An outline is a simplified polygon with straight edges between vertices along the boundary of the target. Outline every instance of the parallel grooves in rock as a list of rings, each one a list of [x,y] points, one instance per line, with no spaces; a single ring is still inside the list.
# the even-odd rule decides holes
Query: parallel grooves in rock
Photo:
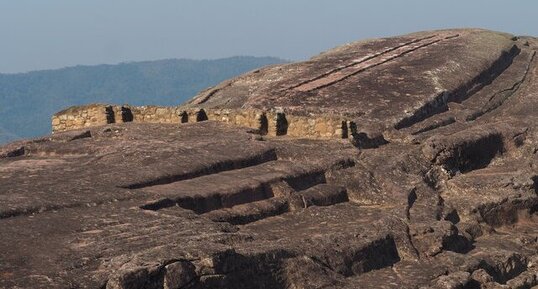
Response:
[[[294,89],[305,84],[309,83],[328,76],[331,74],[339,71],[378,57],[395,50],[421,41],[435,37],[436,35],[431,35],[431,36],[415,39],[412,40],[393,47],[388,48],[382,51],[369,56],[364,57],[359,60],[353,61],[347,64],[337,67],[310,79],[299,82],[292,86],[286,88],[281,91]]]
[[[433,40],[417,46],[401,52],[391,56],[385,59],[382,59],[369,65],[360,65],[366,62],[361,62],[335,72],[324,77],[301,85],[294,88],[295,90],[303,92],[307,92],[324,88],[332,85],[371,68],[384,64],[398,58],[422,48],[432,45],[441,41],[450,39],[460,36],[458,35],[453,35]],[[351,70],[346,73],[341,71],[346,70]],[[397,49],[406,48],[406,46],[404,46]],[[375,58],[369,59],[374,61]],[[331,74],[333,76],[331,79]]]

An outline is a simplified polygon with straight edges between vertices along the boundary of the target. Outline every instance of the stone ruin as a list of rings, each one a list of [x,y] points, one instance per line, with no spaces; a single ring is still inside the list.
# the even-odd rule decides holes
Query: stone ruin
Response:
[[[287,114],[280,109],[274,109],[270,111],[266,111],[255,109],[213,109],[152,106],[116,106],[101,104],[93,104],[85,106],[76,106],[57,113],[52,118],[52,129],[54,133],[116,123],[134,122],[141,123],[161,123],[168,124],[189,123],[210,120],[222,122],[254,129],[262,135],[278,136],[285,135],[292,137],[317,138],[347,138],[356,130],[356,126],[353,122],[339,116],[322,115],[296,116]]]

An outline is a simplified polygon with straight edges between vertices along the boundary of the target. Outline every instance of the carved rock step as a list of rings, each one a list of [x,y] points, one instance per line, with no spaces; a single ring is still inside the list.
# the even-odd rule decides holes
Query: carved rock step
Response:
[[[192,210],[198,213],[203,213],[218,209],[230,207],[237,205],[266,199],[273,196],[267,184],[284,179],[295,189],[307,188],[313,185],[325,182],[325,176],[323,170],[314,166],[299,164],[289,161],[278,160],[250,167],[209,175],[172,183],[144,188],[143,191],[164,198],[142,207],[150,209],[156,209],[177,204],[181,207]]]
[[[293,210],[305,208],[312,206],[328,206],[343,202],[347,202],[348,200],[345,188],[329,184],[319,184],[302,191],[290,194],[289,199],[278,197],[235,206],[209,212],[203,215],[214,221],[223,222],[228,222],[232,224],[245,224],[269,217],[279,215]]]
[[[482,260],[480,266],[490,274],[496,282],[503,284],[519,275],[527,270],[528,264],[528,260],[525,256],[513,251],[505,250],[496,246],[490,247],[480,248],[481,245],[480,240],[477,244],[478,248],[470,252],[471,255]]]
[[[518,222],[520,214],[530,210],[538,204],[538,199],[535,191],[537,186],[534,173],[522,169],[518,169],[517,164],[505,164],[500,166],[492,166],[467,173],[454,176],[451,180],[447,181],[446,186],[441,195],[447,205],[456,209],[461,218],[466,219],[475,214],[486,223],[495,227],[502,225]]]
[[[271,199],[238,205],[231,208],[226,208],[209,212],[203,215],[214,221],[221,222],[228,222],[235,225],[249,223],[272,216],[275,216],[284,213],[288,211],[288,203],[285,199],[279,198],[271,198]]]
[[[240,229],[243,234],[256,234],[257,246],[245,249],[244,254],[252,254],[257,251],[273,251],[283,249],[298,255],[305,255],[314,258],[327,267],[340,274],[347,276],[362,274],[369,271],[385,267],[395,263],[400,259],[398,252],[395,236],[402,232],[391,234],[378,221],[386,217],[374,208],[363,208],[347,203],[340,203],[330,207],[320,207],[316,206],[247,224]],[[264,231],[263,235],[255,233]]]
[[[426,262],[423,264],[410,261],[401,261],[389,267],[387,267],[349,278],[349,285],[343,288],[349,289],[354,288],[371,288],[388,289],[411,288],[419,288],[430,283],[430,281],[446,271],[447,266],[443,266],[443,262]]]
[[[337,186],[329,184],[319,184],[303,191],[298,192],[297,195],[302,202],[302,207],[305,208],[315,205],[316,206],[329,206],[334,204],[348,201],[346,190],[344,187]]]
[[[313,206],[303,210],[245,225],[241,228],[242,236],[253,236],[245,242],[238,235],[224,234],[218,237],[233,243],[235,248],[231,250],[225,247],[209,255],[204,254],[199,258],[193,259],[197,276],[191,288],[237,288],[237,283],[243,288],[295,288],[280,286],[271,281],[275,278],[296,277],[302,273],[310,274],[310,267],[292,266],[293,260],[286,260],[297,256],[316,261],[312,266],[317,264],[331,271],[338,278],[364,274],[382,268],[387,268],[400,260],[396,237],[397,233],[387,230],[386,223],[380,222],[385,216],[381,210],[373,208],[363,208],[346,203],[337,205],[333,208]],[[154,267],[159,273],[157,277],[166,276],[168,268],[161,266],[157,268],[150,264],[165,264],[176,259],[183,260],[185,252],[194,242],[189,240],[188,243],[179,244],[171,242],[166,245],[147,250],[136,256],[136,261],[152,272]],[[137,274],[126,275],[119,271],[109,281],[111,285],[128,277],[143,285],[147,278],[139,278]],[[201,234],[195,238],[215,238],[214,234]],[[183,227],[190,224],[177,220]],[[282,276],[280,268],[284,269],[287,276]],[[123,286],[118,288],[149,288]],[[260,234],[255,232],[265,232],[268,234]],[[182,276],[172,275],[176,279]]]
[[[160,175],[152,177],[145,177],[133,183],[120,184],[120,187],[135,189],[158,185],[166,184],[200,177],[215,174],[226,171],[235,170],[254,166],[268,162],[277,160],[276,152],[274,148],[243,148],[237,152],[230,153],[229,155],[221,155],[222,150],[226,148],[221,147],[216,150],[214,148],[210,149],[199,144],[194,145],[190,144],[183,144],[189,146],[189,149],[183,152],[190,154],[200,150],[200,153],[209,154],[201,160],[197,159],[189,161],[188,165],[178,166],[176,165],[179,169],[172,167],[172,171],[163,170],[167,173],[158,172]],[[216,155],[211,157],[211,153]]]
[[[525,128],[516,128],[506,123],[501,124],[489,124],[478,128],[474,127],[464,129],[449,135],[437,135],[430,138],[422,145],[422,151],[425,157],[435,164],[443,167],[452,173],[462,172],[463,173],[487,167],[495,158],[520,145],[521,141],[521,137],[525,132]]]

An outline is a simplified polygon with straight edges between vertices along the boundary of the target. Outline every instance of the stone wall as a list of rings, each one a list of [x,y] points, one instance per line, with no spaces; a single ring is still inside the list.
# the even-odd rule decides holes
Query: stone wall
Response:
[[[186,123],[212,120],[251,128],[263,135],[279,136],[284,135],[301,138],[347,138],[353,124],[337,116],[298,116],[276,110],[266,111],[251,109],[186,109],[179,106],[173,107],[149,106],[116,106],[100,104],[93,104],[85,106],[76,106],[57,113],[52,118],[52,124],[53,132],[58,132],[114,123],[132,122],[149,123]]]
[[[75,106],[59,112],[52,116],[52,128],[53,132],[65,131],[87,127],[102,125],[115,122],[114,117],[115,113],[110,109],[113,107],[103,104],[90,104],[92,105],[80,106]]]

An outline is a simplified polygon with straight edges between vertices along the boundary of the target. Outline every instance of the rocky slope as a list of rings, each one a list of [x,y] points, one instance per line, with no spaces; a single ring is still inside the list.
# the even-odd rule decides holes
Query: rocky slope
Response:
[[[265,135],[265,131],[200,117],[187,123],[161,124],[132,121],[58,133],[46,138],[19,142],[0,148],[0,288],[506,288],[529,288],[538,285],[538,216],[538,65],[536,57],[538,39],[476,29],[421,32],[397,37],[351,43],[324,53],[308,61],[265,68],[225,82],[198,95],[180,109],[276,111],[277,133]],[[339,139],[287,134],[296,117],[319,119],[326,116],[345,118],[342,128],[350,130]]]

